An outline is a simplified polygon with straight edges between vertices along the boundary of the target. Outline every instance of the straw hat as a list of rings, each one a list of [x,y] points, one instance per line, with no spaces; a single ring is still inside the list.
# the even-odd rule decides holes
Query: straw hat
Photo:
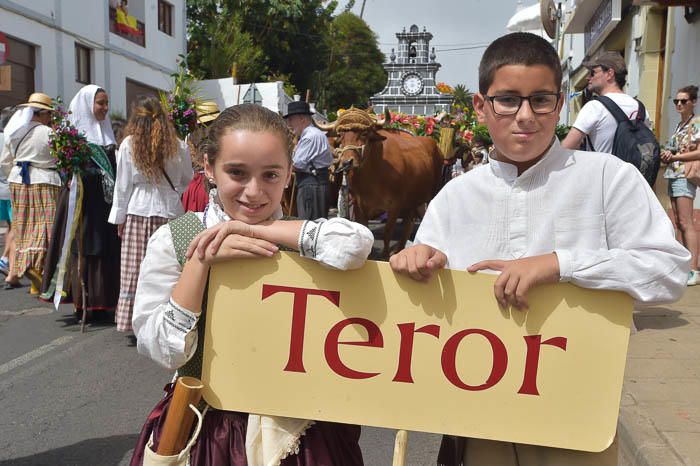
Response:
[[[196,107],[197,119],[198,123],[203,124],[207,123],[215,119],[220,115],[220,111],[216,102],[212,101],[203,101]]]
[[[19,105],[21,107],[31,107],[40,109],[45,110],[54,110],[52,103],[52,99],[47,95],[42,93],[34,93],[30,95],[27,103]]]

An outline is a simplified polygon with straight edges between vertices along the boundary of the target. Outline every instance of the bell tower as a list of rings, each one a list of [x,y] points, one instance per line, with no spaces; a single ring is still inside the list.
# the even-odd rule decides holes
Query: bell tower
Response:
[[[383,64],[388,76],[388,82],[383,91],[371,97],[370,101],[376,113],[382,113],[387,106],[390,110],[410,114],[431,115],[444,111],[449,111],[453,99],[451,95],[441,94],[435,86],[437,82],[435,76],[441,65],[435,61],[436,57],[435,49],[429,47],[433,36],[424,26],[422,32],[416,24],[410,26],[408,33],[404,27],[402,32],[396,34],[398,41],[397,48],[392,48],[390,56],[390,62]]]

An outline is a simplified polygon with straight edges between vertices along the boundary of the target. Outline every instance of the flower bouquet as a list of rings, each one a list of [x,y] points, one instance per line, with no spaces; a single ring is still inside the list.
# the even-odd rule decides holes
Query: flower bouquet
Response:
[[[194,83],[195,79],[193,75],[188,71],[186,57],[181,55],[181,59],[178,65],[178,72],[172,75],[174,82],[174,88],[169,92],[160,94],[162,106],[169,119],[173,124],[178,137],[183,140],[192,132],[196,129],[197,121],[196,108],[198,103]]]
[[[50,125],[53,131],[50,135],[49,140],[49,151],[56,160],[56,167],[61,177],[65,180],[73,173],[82,173],[90,157],[91,153],[86,137],[73,126],[68,119],[69,112],[64,109],[62,99],[59,97],[54,100],[54,106],[55,110],[52,114]]]

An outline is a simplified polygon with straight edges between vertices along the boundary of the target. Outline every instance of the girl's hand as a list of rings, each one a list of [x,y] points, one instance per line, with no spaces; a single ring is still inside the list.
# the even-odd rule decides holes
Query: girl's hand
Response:
[[[278,250],[277,246],[265,240],[256,239],[251,226],[240,221],[232,220],[214,226],[197,235],[190,244],[186,252],[186,257],[189,259],[192,255],[196,253],[199,259],[205,261],[207,257],[212,258],[216,256],[225,239],[232,234],[238,237],[236,241],[228,242],[226,255],[231,253],[231,248],[254,255],[270,256]],[[244,236],[248,241],[242,239]]]
[[[123,223],[117,225],[117,229],[118,237],[121,239],[123,236],[124,229],[125,227],[125,223]]]
[[[205,249],[205,257],[200,259],[205,265],[210,266],[216,263],[223,262],[235,259],[244,259],[264,257],[270,257],[278,250],[277,246],[267,241],[237,234],[229,234],[224,238],[215,251],[210,247]]]
[[[666,163],[669,163],[671,160],[672,156],[672,152],[669,150],[666,149],[662,151],[660,155],[662,161]]]
[[[558,283],[560,276],[560,272],[558,259],[555,253],[535,256],[514,260],[490,260],[478,262],[468,268],[469,273],[487,269],[494,270],[501,272],[494,285],[494,293],[499,305],[504,308],[510,304],[519,309],[528,309],[527,293],[535,286],[547,283]]]

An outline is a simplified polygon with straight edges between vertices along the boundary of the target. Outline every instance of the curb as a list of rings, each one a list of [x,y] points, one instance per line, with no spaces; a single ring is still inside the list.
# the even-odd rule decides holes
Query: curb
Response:
[[[674,449],[657,430],[650,418],[635,406],[621,406],[619,416],[617,433],[619,445],[619,466],[687,466],[685,462],[681,460]]]

